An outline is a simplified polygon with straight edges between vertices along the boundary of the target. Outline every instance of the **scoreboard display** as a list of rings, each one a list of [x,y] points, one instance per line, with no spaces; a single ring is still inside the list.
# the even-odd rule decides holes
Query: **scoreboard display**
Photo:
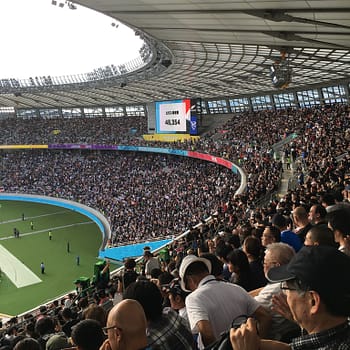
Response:
[[[176,100],[155,102],[156,129],[156,133],[161,134],[169,134],[176,133],[197,135],[197,119],[192,99],[182,99],[180,100]]]

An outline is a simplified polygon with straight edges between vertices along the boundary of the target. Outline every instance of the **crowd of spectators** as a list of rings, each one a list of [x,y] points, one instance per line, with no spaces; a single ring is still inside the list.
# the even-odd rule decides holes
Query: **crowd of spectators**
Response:
[[[335,261],[349,262],[344,257],[348,253],[350,229],[349,214],[350,181],[349,164],[349,107],[345,105],[332,105],[294,111],[268,111],[244,114],[211,133],[196,143],[182,143],[162,144],[166,147],[191,149],[227,158],[240,164],[247,174],[247,190],[240,195],[234,196],[238,180],[229,170],[195,160],[165,156],[100,152],[2,152],[3,184],[6,191],[33,193],[77,200],[101,210],[113,225],[114,243],[153,238],[178,234],[187,229],[191,229],[187,236],[168,245],[165,255],[155,257],[146,249],[144,266],[126,261],[128,276],[127,285],[125,275],[116,276],[93,297],[89,298],[92,307],[107,305],[98,295],[107,295],[115,304],[120,298],[136,300],[143,307],[148,324],[148,343],[156,349],[171,349],[173,344],[182,349],[203,348],[218,337],[224,326],[229,330],[230,324],[209,323],[220,316],[212,300],[216,300],[227,319],[233,320],[235,313],[227,314],[231,291],[247,304],[247,316],[255,316],[262,336],[288,342],[295,336],[300,335],[300,328],[293,326],[293,322],[301,323],[292,307],[282,310],[281,286],[270,271],[279,266],[296,263],[302,258],[313,260],[315,255],[309,256],[309,251],[321,256],[334,256]],[[260,206],[255,205],[257,199],[276,190],[282,171],[282,161],[274,157],[273,145],[294,132],[298,135],[283,146],[282,158],[286,168],[288,163],[300,181],[281,198],[276,196]],[[335,281],[336,294],[332,294],[332,287],[320,282],[315,288],[313,306],[328,305],[329,299],[323,300],[325,291],[335,300],[349,294],[349,279],[339,270],[343,285]],[[347,306],[338,317],[339,309],[338,303],[335,316],[322,311],[322,318],[334,317],[333,326],[340,323],[349,335],[348,326],[342,325],[350,313]],[[71,318],[78,321],[86,306],[78,295],[69,308],[74,310]],[[12,337],[9,344],[14,347],[18,328],[17,321],[13,320],[2,339]],[[63,307],[44,310],[44,317],[53,312],[62,326],[68,321],[63,318]],[[288,294],[297,291],[310,292],[297,284],[289,283],[281,285]],[[312,285],[312,276],[322,276],[322,270],[317,270],[322,259],[318,259],[307,277]],[[146,274],[146,266],[151,257],[158,259],[159,264]],[[110,324],[107,342],[112,343],[111,328],[118,332],[118,327]],[[238,346],[241,334],[232,332],[232,339]],[[201,302],[200,293],[208,293],[207,306]],[[297,266],[293,281],[306,270]],[[167,317],[179,325],[172,328],[164,321]],[[192,332],[198,345],[192,344],[187,331]],[[224,290],[225,299],[211,298]],[[180,319],[168,308],[176,310],[186,322]],[[250,319],[244,332],[250,332],[252,323]],[[322,287],[321,299],[317,298],[318,286]],[[310,315],[320,312],[310,306]],[[318,237],[327,231],[327,240]],[[189,316],[183,308],[194,310]],[[198,221],[203,223],[199,228],[193,228]],[[139,145],[148,144],[138,138]],[[211,214],[211,221],[203,222]],[[328,224],[333,236],[326,230]],[[270,286],[267,279],[276,283]],[[231,283],[241,288],[231,288]],[[180,276],[180,284],[175,283]]]
[[[233,196],[239,182],[237,177],[228,169],[206,162],[178,157],[153,154],[101,152],[97,153],[70,151],[59,152],[43,151],[16,151],[2,155],[3,175],[2,184],[6,191],[45,195],[77,201],[101,211],[108,219],[111,225],[113,245],[128,242],[136,242],[152,239],[176,236],[208,217],[221,201],[226,201]]]
[[[147,123],[145,117],[134,117],[112,118],[105,117],[93,118],[82,117],[66,118],[46,118],[39,117],[35,118],[16,118],[0,119],[0,128],[2,131],[0,137],[0,144],[5,144],[9,145],[16,144],[44,144],[69,143],[90,144],[95,143],[112,145],[119,144],[127,144],[136,137],[147,133]]]

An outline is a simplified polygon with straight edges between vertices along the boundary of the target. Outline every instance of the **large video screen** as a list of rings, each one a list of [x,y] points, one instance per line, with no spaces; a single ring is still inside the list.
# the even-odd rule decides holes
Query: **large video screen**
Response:
[[[189,124],[191,117],[191,99],[184,99],[182,100],[177,100],[156,102],[156,133],[188,133]]]
[[[198,134],[198,118],[201,114],[198,109],[199,101],[198,99],[183,99],[179,100],[163,101],[155,102],[155,132],[161,134],[169,134],[176,133],[196,135]]]

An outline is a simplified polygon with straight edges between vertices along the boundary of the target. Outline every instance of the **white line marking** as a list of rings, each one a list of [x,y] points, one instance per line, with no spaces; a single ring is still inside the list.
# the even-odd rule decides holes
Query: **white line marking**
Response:
[[[0,261],[2,272],[6,274],[7,276],[16,287],[19,288],[38,283],[43,281],[36,275],[25,265],[13,255],[5,248],[0,244]]]
[[[26,232],[24,233],[20,233],[20,237],[24,236],[28,236],[44,232],[52,231],[56,231],[60,229],[81,225],[94,224],[93,220],[88,222],[84,222],[69,224],[70,225],[59,226],[51,228],[46,228],[42,230],[32,231]],[[0,238],[0,240],[15,239],[15,238],[12,234],[11,236],[3,237]]]
[[[38,218],[43,217],[50,216],[54,215],[67,213],[67,211],[61,211],[57,212],[51,213],[39,215],[38,216],[26,217],[25,218],[26,221],[29,220]],[[21,218],[17,218],[19,219],[14,219],[3,221],[0,222],[0,225],[3,224],[11,223],[16,222],[21,222],[24,220]]]

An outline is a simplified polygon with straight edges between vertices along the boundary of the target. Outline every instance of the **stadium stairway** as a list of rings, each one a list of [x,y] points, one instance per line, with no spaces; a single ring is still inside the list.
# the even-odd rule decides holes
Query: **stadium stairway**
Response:
[[[295,175],[293,169],[295,166],[294,162],[291,164],[290,169],[287,169],[286,163],[284,161],[283,163],[283,170],[280,187],[279,187],[277,195],[280,199],[284,197],[284,196],[288,191],[290,189],[294,187]]]

